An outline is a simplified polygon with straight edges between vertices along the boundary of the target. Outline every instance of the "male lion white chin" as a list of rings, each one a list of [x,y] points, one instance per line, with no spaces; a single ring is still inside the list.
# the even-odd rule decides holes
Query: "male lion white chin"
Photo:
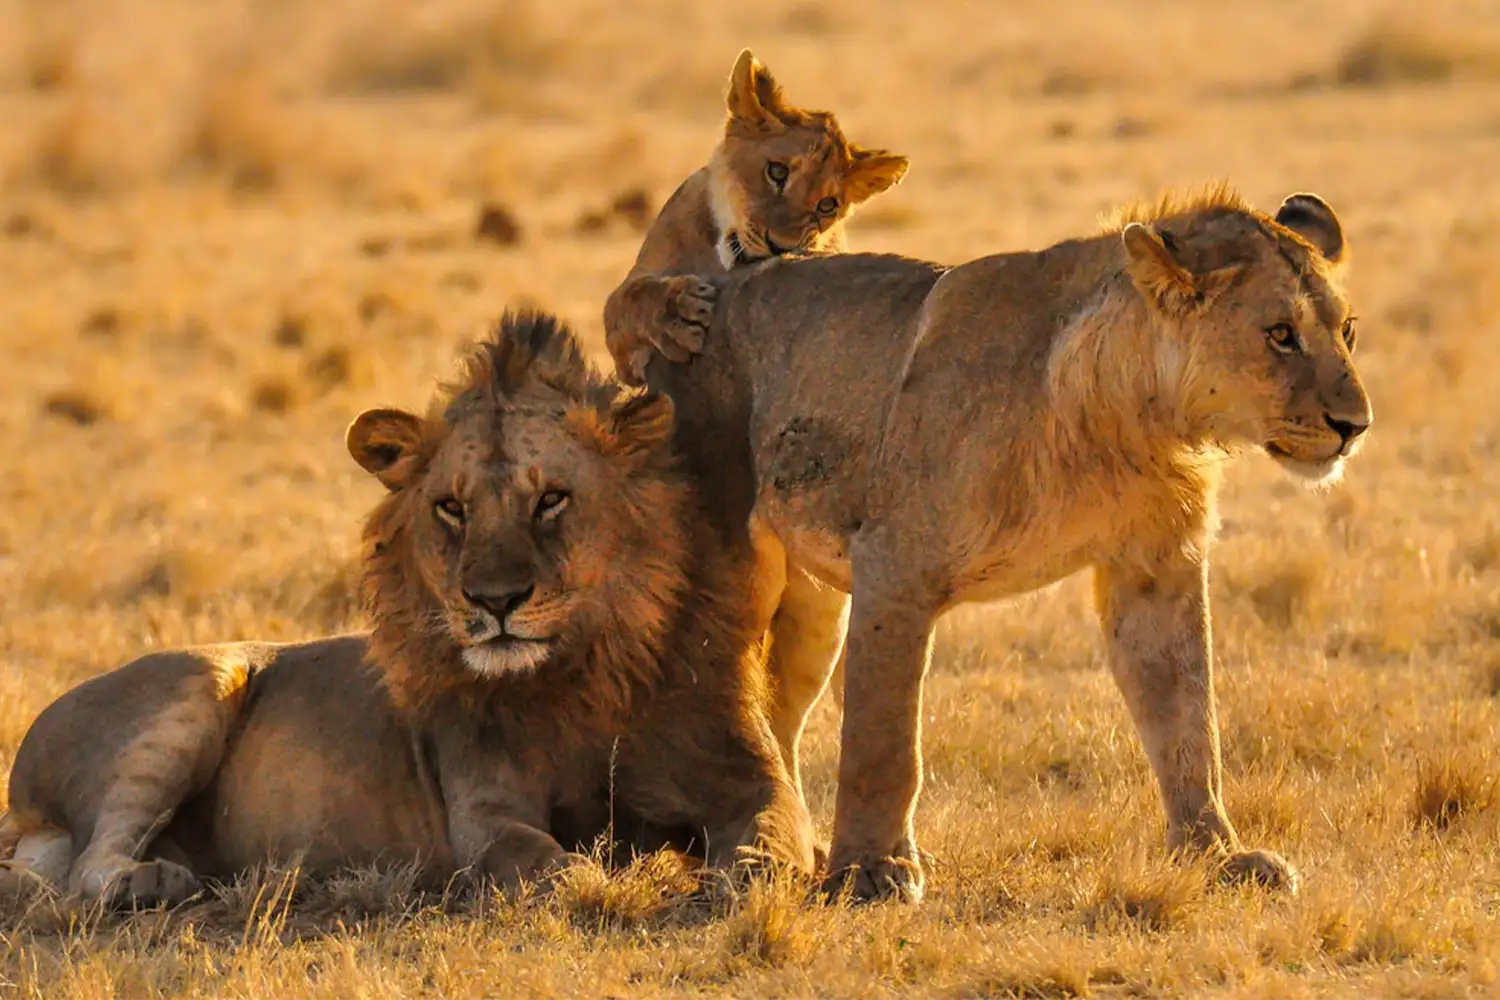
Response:
[[[468,646],[463,650],[462,659],[466,666],[478,676],[496,678],[510,674],[523,674],[535,671],[549,659],[550,647],[548,642],[508,637],[497,637],[481,644]]]

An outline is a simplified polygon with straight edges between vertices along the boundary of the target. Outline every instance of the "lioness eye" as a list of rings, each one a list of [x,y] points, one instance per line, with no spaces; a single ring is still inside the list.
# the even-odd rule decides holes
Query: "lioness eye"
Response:
[[[539,497],[535,507],[534,516],[537,520],[549,520],[556,517],[566,506],[570,498],[566,492],[559,490],[547,490]]]
[[[818,202],[817,209],[818,213],[824,215],[834,215],[837,211],[839,206],[838,199],[831,197],[827,197]]]
[[[1292,353],[1298,349],[1298,343],[1295,331],[1289,323],[1277,323],[1266,330],[1267,337],[1274,348],[1284,353]]]
[[[766,167],[766,174],[771,183],[779,190],[789,177],[789,169],[786,164],[776,161],[769,161]]]
[[[1354,317],[1350,317],[1344,321],[1341,333],[1347,349],[1352,353],[1355,347],[1357,338],[1354,322]]]
[[[465,511],[462,503],[453,497],[446,497],[437,501],[434,506],[435,514],[441,519],[455,526],[464,524]]]

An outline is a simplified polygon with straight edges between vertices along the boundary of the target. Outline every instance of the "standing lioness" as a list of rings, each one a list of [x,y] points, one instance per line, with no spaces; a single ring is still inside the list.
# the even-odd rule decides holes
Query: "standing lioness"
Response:
[[[1317,482],[1334,477],[1371,421],[1371,407],[1352,363],[1353,319],[1333,272],[1345,249],[1333,210],[1313,195],[1292,195],[1272,219],[1218,191],[1193,202],[1168,202],[1100,235],[1038,251],[985,257],[951,269],[895,256],[852,255],[770,261],[730,273],[702,356],[685,367],[653,360],[647,382],[678,402],[677,442],[701,482],[718,486],[716,512],[730,537],[753,534],[766,580],[792,580],[776,613],[799,622],[798,655],[776,655],[779,738],[794,767],[802,723],[835,665],[847,593],[852,593],[841,756],[830,878],[837,885],[853,873],[856,895],[919,897],[924,884],[912,824],[921,777],[921,691],[936,617],[956,604],[1018,595],[1092,566],[1110,665],[1135,720],[1164,797],[1171,844],[1224,851],[1227,871],[1294,887],[1295,871],[1274,853],[1243,851],[1222,803],[1206,577],[1217,484],[1225,457],[1239,447],[1263,448],[1295,474]]]

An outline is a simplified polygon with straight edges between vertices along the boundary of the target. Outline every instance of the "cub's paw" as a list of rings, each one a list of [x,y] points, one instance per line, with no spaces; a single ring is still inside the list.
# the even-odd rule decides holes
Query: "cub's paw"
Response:
[[[919,904],[924,893],[925,877],[919,858],[914,850],[906,848],[887,856],[880,856],[873,853],[859,853],[852,856],[837,856],[823,885],[823,891],[830,900],[837,900],[847,893],[850,900],[858,903],[888,900]]]
[[[135,863],[104,876],[100,872],[84,879],[81,888],[85,898],[101,900],[106,907],[143,909],[159,906],[176,906],[202,891],[201,881],[188,868],[170,861],[155,860]]]
[[[1231,853],[1222,863],[1219,870],[1221,880],[1232,884],[1253,883],[1261,885],[1273,890],[1295,895],[1300,888],[1301,876],[1297,869],[1279,854],[1265,850],[1250,850]]]
[[[653,346],[664,356],[676,363],[686,362],[693,355],[702,352],[705,335],[712,319],[718,291],[715,285],[688,274],[667,279],[666,310],[660,327],[652,338]]]

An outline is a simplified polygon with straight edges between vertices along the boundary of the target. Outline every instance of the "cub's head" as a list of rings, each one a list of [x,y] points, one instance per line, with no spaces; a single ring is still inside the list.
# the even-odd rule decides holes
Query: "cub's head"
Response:
[[[857,146],[847,141],[832,113],[800,110],[789,103],[764,65],[747,50],[741,53],[732,71],[727,98],[728,117],[724,138],[709,165],[720,258],[726,268],[793,251],[842,251],[844,244],[841,222],[855,206],[899,182],[909,166],[906,156]]]
[[[426,417],[391,409],[367,410],[350,425],[346,442],[353,458],[390,490],[366,524],[366,573],[376,656],[400,696],[419,702],[441,690],[567,666],[603,642],[618,652],[650,655],[672,617],[683,582],[685,486],[675,471],[670,442],[674,411],[667,396],[624,390],[588,368],[569,332],[548,315],[505,316],[493,338],[476,346],[462,380],[441,392]]]
[[[1371,404],[1355,366],[1356,321],[1335,274],[1348,255],[1342,228],[1332,209],[1314,194],[1288,196],[1273,218],[1255,212],[1222,191],[1207,204],[1154,221],[1129,223],[1122,230],[1129,274],[1169,336],[1157,359],[1169,381],[1179,386],[1185,420],[1226,444],[1248,443],[1262,448],[1297,478],[1313,483],[1333,482],[1373,421]]]

